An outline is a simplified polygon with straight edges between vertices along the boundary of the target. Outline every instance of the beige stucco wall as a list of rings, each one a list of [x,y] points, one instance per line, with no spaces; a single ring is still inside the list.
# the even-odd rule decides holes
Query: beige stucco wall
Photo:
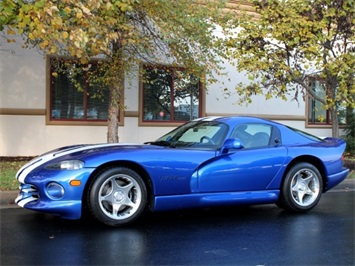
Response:
[[[52,149],[62,146],[81,143],[99,143],[106,142],[107,126],[70,126],[46,125],[45,117],[46,107],[46,64],[44,56],[34,49],[26,50],[21,48],[20,44],[11,43],[11,46],[1,42],[0,57],[0,156],[31,156],[38,155]],[[208,87],[204,112],[208,115],[237,115],[244,114],[259,115],[276,120],[320,136],[330,136],[330,129],[305,129],[305,104],[302,100],[286,102],[278,99],[274,99],[266,101],[263,96],[254,97],[252,104],[241,106],[237,104],[237,96],[234,90],[235,84],[246,80],[244,75],[236,72],[231,66],[227,65],[228,77],[219,77],[219,82]],[[139,126],[139,119],[137,115],[131,115],[124,118],[124,126],[119,128],[120,142],[138,143],[153,140],[173,129],[171,126]],[[138,114],[139,110],[139,83],[136,76],[125,82],[124,103],[127,112]],[[10,114],[6,110],[36,110],[26,115],[14,113]],[[227,100],[222,92],[225,87],[229,88],[231,96]]]
[[[297,101],[292,99],[293,95],[288,96],[289,100],[285,101],[278,98],[274,98],[266,100],[264,96],[253,96],[251,104],[244,103],[241,105],[238,104],[239,99],[236,91],[234,88],[241,82],[245,84],[249,82],[245,74],[237,72],[236,68],[232,66],[228,63],[224,63],[225,72],[229,74],[225,75],[219,76],[213,76],[219,81],[213,84],[208,87],[208,96],[206,99],[206,105],[207,113],[220,112],[224,112],[230,114],[238,114],[257,115],[261,114],[265,115],[292,116],[298,116],[305,117],[305,103],[301,97],[297,97]],[[223,88],[227,88],[229,95],[227,99]]]
[[[52,149],[62,146],[81,143],[87,143],[106,142],[106,131],[105,127],[56,126],[45,126],[45,116],[24,116],[2,115],[0,117],[0,122],[2,130],[1,141],[0,156],[31,156],[38,155]]]
[[[12,47],[1,42],[0,51],[0,108],[29,108],[36,109],[45,107],[45,63],[43,59],[43,56],[33,49],[29,50],[23,49],[16,43],[12,43]]]

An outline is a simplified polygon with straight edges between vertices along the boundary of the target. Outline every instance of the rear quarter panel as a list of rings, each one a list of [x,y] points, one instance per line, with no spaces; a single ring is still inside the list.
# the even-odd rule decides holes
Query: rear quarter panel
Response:
[[[344,140],[336,138],[327,138],[320,140],[309,138],[298,133],[283,125],[278,125],[281,132],[282,139],[282,143],[288,150],[288,155],[285,161],[285,173],[287,172],[286,168],[296,161],[306,161],[318,165],[325,178],[326,183],[325,186],[325,191],[331,188],[346,178],[347,170],[343,165],[342,157],[345,150],[346,144]],[[281,184],[276,183],[278,180],[274,179],[275,182],[271,184],[271,187],[277,187]],[[316,161],[321,162],[317,164]]]
[[[342,156],[344,152],[345,148],[345,143],[343,140],[329,139],[324,142],[320,143],[315,143],[307,145],[291,146],[288,147],[289,151],[289,155],[290,159],[296,158],[302,156],[312,156],[318,158],[323,164],[326,176],[332,175],[342,171],[343,167],[343,163]]]

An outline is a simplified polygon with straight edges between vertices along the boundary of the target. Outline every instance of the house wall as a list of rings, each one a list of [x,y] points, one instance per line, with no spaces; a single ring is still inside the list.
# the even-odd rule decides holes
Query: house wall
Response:
[[[0,156],[35,156],[57,147],[81,143],[99,143],[106,142],[107,126],[50,125],[46,125],[46,59],[35,49],[22,49],[19,43],[6,44],[1,42],[0,57]],[[219,77],[219,82],[208,87],[205,98],[204,115],[255,115],[275,120],[320,136],[328,136],[332,133],[329,128],[306,128],[305,104],[301,98],[297,101],[284,101],[277,99],[265,100],[263,96],[254,97],[252,103],[248,105],[237,105],[237,96],[233,89],[237,83],[248,80],[242,73],[237,73],[234,68],[226,64],[225,66],[228,70],[228,77]],[[173,129],[175,126],[150,126],[140,125],[139,112],[139,82],[136,76],[125,82],[124,103],[125,107],[123,125],[119,129],[120,142],[138,143],[153,140]],[[229,88],[231,96],[226,99],[223,91],[225,87]]]

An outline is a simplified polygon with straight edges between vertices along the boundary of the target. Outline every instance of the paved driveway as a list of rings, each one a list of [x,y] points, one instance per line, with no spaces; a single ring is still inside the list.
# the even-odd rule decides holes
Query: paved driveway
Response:
[[[292,214],[282,211],[274,205],[193,210],[187,211],[147,214],[132,226],[121,228],[109,228],[92,221],[69,221],[48,215],[17,208],[1,209],[1,265],[354,265],[354,211],[355,193],[353,189],[339,189],[323,195],[317,207],[307,214]]]

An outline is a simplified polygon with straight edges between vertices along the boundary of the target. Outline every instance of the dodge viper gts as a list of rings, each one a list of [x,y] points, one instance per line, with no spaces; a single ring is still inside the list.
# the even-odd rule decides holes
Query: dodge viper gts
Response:
[[[121,226],[132,222],[140,216],[144,210],[157,211],[242,204],[250,205],[274,203],[285,210],[297,212],[307,212],[317,205],[323,193],[334,187],[347,177],[349,170],[343,166],[343,155],[346,145],[344,140],[336,138],[320,138],[276,122],[254,117],[207,117],[194,120],[180,126],[156,140],[142,144],[104,144],[67,146],[46,153],[32,160],[19,170],[16,177],[20,184],[20,190],[16,202],[19,206],[29,209],[53,214],[69,219],[81,219],[84,210],[89,212],[102,223],[112,226]]]

